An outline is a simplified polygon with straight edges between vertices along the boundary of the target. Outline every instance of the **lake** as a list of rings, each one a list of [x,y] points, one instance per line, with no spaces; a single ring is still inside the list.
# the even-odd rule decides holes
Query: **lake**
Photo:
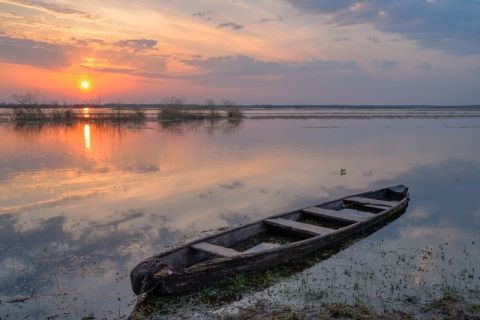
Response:
[[[474,301],[480,297],[480,151],[480,109],[445,108],[436,109],[351,108],[347,109],[255,109],[246,111],[247,119],[235,124],[227,121],[177,125],[162,125],[155,122],[121,126],[80,123],[72,125],[16,125],[6,122],[0,124],[0,313],[3,318],[78,318],[89,315],[112,318],[129,316],[137,300],[130,288],[129,271],[141,260],[179,243],[276,213],[363,191],[401,184],[409,186],[411,200],[405,213],[390,224],[310,268],[276,283],[267,289],[275,302],[297,305],[315,303],[312,297],[329,301],[359,301],[396,307],[411,301],[421,303],[433,299],[446,290],[454,290]],[[214,312],[223,312],[265,297],[267,291],[247,292],[236,302],[216,307]]]

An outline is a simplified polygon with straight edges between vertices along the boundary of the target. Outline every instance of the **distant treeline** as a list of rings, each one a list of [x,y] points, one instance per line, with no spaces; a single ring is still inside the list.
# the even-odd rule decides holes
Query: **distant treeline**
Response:
[[[253,108],[287,108],[294,109],[296,108],[301,109],[318,108],[331,109],[338,108],[373,109],[386,109],[390,108],[399,109],[409,109],[438,108],[442,109],[457,108],[480,108],[480,105],[281,105],[259,104],[254,105],[245,105],[240,107]]]
[[[236,108],[251,109],[259,108],[257,109],[336,109],[340,108],[363,109],[443,109],[458,108],[473,109],[480,108],[480,105],[339,105],[313,105],[287,104],[283,105],[267,104],[262,104],[244,105],[236,104]],[[78,108],[88,107],[95,108],[120,108],[130,109],[132,108],[155,109],[163,107],[169,107],[169,105],[164,103],[104,103],[100,104],[88,103],[62,104],[62,105],[55,103],[43,103],[39,106],[42,108],[66,108],[64,107]],[[203,104],[191,103],[185,103],[181,107],[193,109],[203,107]],[[0,108],[14,108],[19,105],[16,103],[4,103],[0,103]]]
[[[480,105],[402,105],[398,104],[386,105],[355,105],[333,104],[263,104],[241,105],[235,101],[228,99],[223,99],[219,101],[209,98],[202,103],[193,103],[187,102],[185,97],[171,96],[173,97],[165,97],[157,103],[126,103],[120,100],[113,102],[102,103],[101,97],[84,103],[69,103],[65,101],[60,104],[57,99],[49,100],[43,100],[40,98],[41,94],[37,92],[26,92],[28,93],[12,95],[14,102],[8,103],[0,100],[0,108],[13,108],[24,107],[47,108],[82,108],[86,107],[93,108],[126,109],[135,109],[139,108],[146,109],[172,108],[177,109],[205,109],[212,110],[216,108],[242,108],[275,109],[285,108],[292,109],[336,109],[340,108],[369,109],[438,109],[461,108],[480,108]]]

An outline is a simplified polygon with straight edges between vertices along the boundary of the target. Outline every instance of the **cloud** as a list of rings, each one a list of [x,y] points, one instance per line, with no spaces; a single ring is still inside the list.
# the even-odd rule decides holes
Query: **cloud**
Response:
[[[62,49],[59,45],[45,42],[40,42],[26,39],[22,39],[5,37],[0,37],[0,60],[8,63],[29,65],[45,69],[59,69],[63,67],[67,67],[69,64],[66,56]]]
[[[225,189],[232,190],[238,189],[244,187],[244,183],[240,181],[235,181],[230,184],[219,184],[220,187]]]
[[[370,36],[366,38],[367,40],[375,44],[378,44],[380,42],[376,37]]]
[[[13,4],[25,7],[33,8],[38,9],[52,13],[56,14],[71,15],[77,15],[83,18],[91,20],[100,19],[101,17],[97,15],[92,14],[82,11],[59,5],[54,3],[37,0],[10,0],[6,2]]]
[[[398,61],[392,60],[374,60],[374,63],[377,68],[383,71],[386,71],[394,69],[399,63]]]
[[[95,44],[101,46],[106,46],[109,44],[104,41],[105,40],[90,38],[80,39],[74,38],[76,37],[71,37],[70,40],[73,41],[73,44],[82,47],[87,47],[92,44]]]
[[[151,78],[165,78],[166,59],[160,55],[143,55],[127,50],[117,51],[108,49],[106,50],[95,50],[95,57],[82,57],[83,62],[79,64],[82,67],[93,71],[105,73],[115,73],[135,75],[135,76]]]
[[[264,18],[259,21],[259,23],[263,23],[278,22],[282,22],[284,21],[283,17],[279,16],[275,17],[277,18]]]
[[[287,0],[287,2],[301,11],[306,12],[329,13],[334,13],[348,8],[356,2],[353,0],[337,0],[333,1],[329,0],[304,0],[300,1],[294,0]]]
[[[354,70],[358,69],[358,66],[356,62],[351,60],[347,61],[325,60],[311,60],[313,61],[308,61],[303,63],[306,68],[310,68],[312,67],[316,69],[325,70]]]
[[[316,60],[312,60],[300,62],[296,62],[289,64],[285,64],[274,62],[266,62],[243,55],[235,56],[213,57],[203,60],[199,59],[193,60],[183,60],[182,62],[189,66],[193,66],[200,67],[212,75],[223,76],[245,76],[262,75],[285,74],[289,74],[297,72],[314,72],[332,70],[354,70],[358,69],[358,64],[354,61]]]
[[[270,62],[259,60],[243,55],[233,56],[213,57],[206,59],[185,60],[181,61],[186,65],[192,67],[197,67],[201,73],[194,75],[185,75],[180,78],[190,81],[194,84],[214,86],[217,88],[251,88],[254,90],[264,88],[265,93],[270,90],[278,90],[279,86],[289,88],[287,91],[293,88],[300,88],[297,90],[308,90],[319,85],[325,88],[325,83],[329,83],[348,82],[350,77],[357,80],[362,73],[356,61],[314,60],[279,63],[281,62]]]
[[[197,12],[193,14],[192,13],[192,17],[198,17],[200,18],[208,15],[212,13],[212,11],[207,11],[203,12]]]
[[[218,25],[218,28],[226,28],[230,27],[234,30],[239,30],[245,27],[242,25],[231,22],[226,22]]]
[[[81,66],[88,69],[93,70],[97,72],[106,73],[110,73],[129,74],[134,74],[136,70],[137,69],[131,68],[126,68],[128,67],[123,68],[103,67],[91,67]]]
[[[272,62],[265,62],[243,55],[236,56],[212,57],[203,60],[199,59],[193,60],[183,60],[182,62],[189,66],[194,66],[199,67],[207,71],[211,74],[227,76],[248,75],[270,74],[281,68],[280,64]]]
[[[423,47],[444,51],[458,55],[469,55],[480,54],[480,2],[476,0],[464,0],[460,1],[452,0],[422,1],[408,0],[404,1],[390,0],[339,0],[335,1],[325,0],[305,0],[301,1],[285,0],[292,6],[305,13],[323,14],[328,16],[328,23],[343,26],[369,23],[376,29],[386,33],[399,34],[410,40],[415,41]]]
[[[134,51],[135,52],[140,52],[152,49],[154,49],[157,44],[157,40],[139,39],[133,39],[129,40],[122,40],[115,43],[113,44],[118,47],[130,49]]]
[[[427,72],[432,70],[432,65],[428,62],[422,62],[421,64],[413,66],[415,67],[415,68],[420,70],[427,71]]]

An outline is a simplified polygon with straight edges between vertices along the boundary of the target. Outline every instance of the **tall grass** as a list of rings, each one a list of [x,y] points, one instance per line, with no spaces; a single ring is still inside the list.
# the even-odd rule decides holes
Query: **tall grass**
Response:
[[[54,109],[49,112],[49,117],[46,118],[50,118],[53,122],[65,122],[70,123],[75,122],[77,121],[79,117],[78,112],[77,112],[71,108],[63,107],[65,108],[59,109]]]
[[[146,119],[145,111],[138,108],[132,109],[118,109],[110,110],[104,113],[98,114],[90,118],[92,122],[102,122],[121,123],[140,122],[144,122]]]
[[[65,103],[61,107],[56,101],[50,102],[41,102],[39,93],[27,93],[13,96],[15,103],[12,108],[12,115],[11,120],[17,124],[38,123],[63,123],[88,122],[111,123],[117,123],[142,122],[147,121],[145,111],[139,107],[129,108],[122,108],[120,105],[113,109],[106,108],[101,112],[97,112],[87,115],[82,112],[84,107],[74,107]]]
[[[213,99],[209,98],[202,104],[186,104],[184,97],[171,97],[163,100],[163,102],[160,106],[157,118],[160,121],[177,121],[182,122],[187,121],[210,120],[225,119],[225,118],[238,120],[244,117],[242,112],[234,101],[225,99],[218,105]]]
[[[180,121],[178,122],[197,120],[204,120],[205,116],[202,110],[196,106],[188,105],[187,107],[185,98],[181,97],[172,97],[168,98],[164,98],[159,110],[157,117],[158,121]]]
[[[153,118],[148,119],[145,110],[137,105],[132,107],[131,105],[119,103],[100,105],[88,105],[93,107],[88,114],[83,111],[84,106],[80,105],[69,105],[66,103],[59,105],[56,101],[50,102],[41,101],[39,93],[26,93],[26,94],[13,95],[15,102],[12,108],[11,120],[17,124],[26,123],[63,123],[86,122],[115,123],[143,122],[153,120]],[[244,117],[243,113],[234,101],[226,99],[217,104],[214,100],[209,98],[202,104],[187,104],[185,98],[181,97],[164,98],[160,105],[156,116],[156,120],[162,122],[185,122],[211,120],[214,121],[224,119],[238,124]]]

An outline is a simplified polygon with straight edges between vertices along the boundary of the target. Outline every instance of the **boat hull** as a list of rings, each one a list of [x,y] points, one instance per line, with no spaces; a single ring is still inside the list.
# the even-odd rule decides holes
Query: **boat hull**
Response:
[[[209,285],[219,282],[227,278],[233,278],[237,275],[261,271],[289,261],[330,245],[345,238],[353,235],[379,223],[384,220],[394,218],[404,211],[408,203],[408,189],[404,186],[396,186],[346,197],[323,203],[316,206],[320,210],[331,210],[345,205],[348,199],[367,199],[371,202],[380,201],[387,196],[396,200],[391,200],[392,205],[384,209],[379,213],[324,234],[310,237],[278,247],[255,252],[234,254],[232,256],[216,257],[209,260],[204,260],[209,254],[192,249],[202,243],[227,245],[227,249],[235,243],[257,235],[268,230],[267,220],[284,219],[295,222],[306,208],[287,212],[194,241],[179,248],[164,252],[143,261],[134,268],[131,273],[132,290],[138,295],[154,289],[156,293],[165,294],[182,292]],[[222,254],[227,255],[228,251]]]

